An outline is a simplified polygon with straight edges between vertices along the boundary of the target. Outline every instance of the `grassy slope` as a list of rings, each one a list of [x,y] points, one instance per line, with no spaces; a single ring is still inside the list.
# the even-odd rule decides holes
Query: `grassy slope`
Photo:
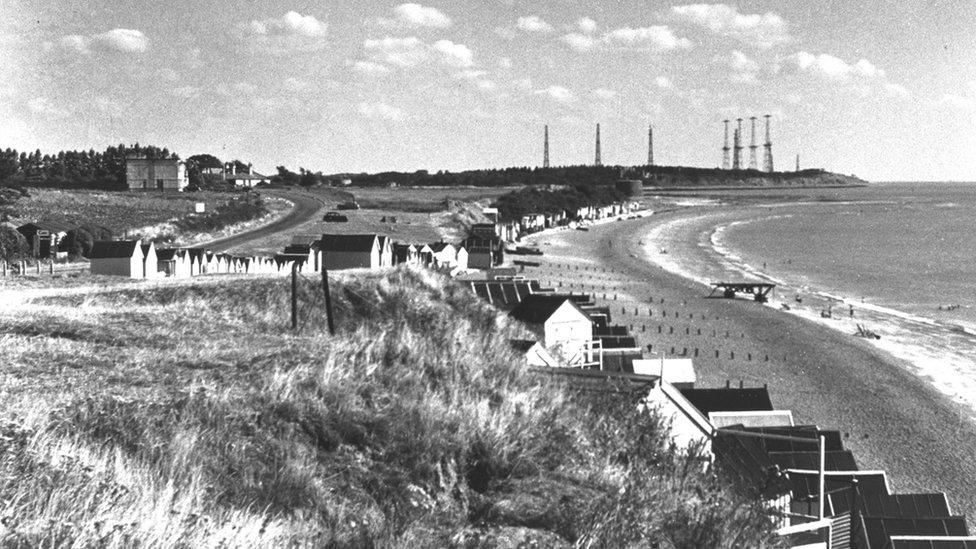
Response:
[[[342,274],[333,285],[339,332],[334,339],[323,332],[320,292],[314,280],[302,281],[302,332],[288,332],[287,281],[278,277],[204,278],[187,282],[139,283],[60,292],[0,289],[0,403],[0,538],[5,545],[269,546],[293,543],[324,546],[496,546],[533,538],[546,547],[569,541],[592,547],[624,545],[674,547],[757,546],[770,527],[757,507],[733,500],[703,469],[700,460],[681,456],[668,447],[659,421],[651,414],[636,414],[633,400],[580,393],[529,374],[505,343],[520,329],[446,279],[424,271]]]

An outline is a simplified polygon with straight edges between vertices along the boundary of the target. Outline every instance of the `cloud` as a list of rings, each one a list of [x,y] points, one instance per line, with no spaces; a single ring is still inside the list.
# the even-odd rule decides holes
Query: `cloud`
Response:
[[[593,50],[598,45],[599,41],[598,39],[588,35],[579,33],[568,33],[559,38],[574,50],[582,52]]]
[[[452,23],[451,19],[445,14],[436,8],[424,6],[416,3],[405,3],[399,5],[394,8],[394,12],[400,25],[412,28],[428,27],[435,28],[444,28],[449,27]]]
[[[773,12],[762,14],[741,14],[735,7],[724,4],[693,4],[672,7],[671,12],[674,19],[701,27],[716,35],[726,36],[755,47],[765,49],[791,40],[785,19]]]
[[[199,96],[200,90],[198,87],[190,86],[181,86],[171,89],[169,93],[173,96],[186,99],[194,98]]]
[[[531,33],[548,33],[553,31],[553,27],[538,16],[532,15],[533,16],[519,17],[516,24],[516,28]]]
[[[886,91],[893,96],[897,98],[904,99],[910,97],[910,93],[906,87],[899,84],[889,82],[884,85]]]
[[[448,65],[460,67],[469,67],[473,65],[473,53],[467,46],[444,39],[445,40],[439,40],[432,45],[432,49],[439,57],[441,62]]]
[[[374,62],[381,62],[402,67],[409,67],[416,66],[434,59],[445,65],[461,68],[467,68],[474,64],[472,51],[465,45],[455,43],[449,40],[440,40],[430,45],[416,37],[397,38],[391,37],[386,37],[382,39],[369,39],[364,42],[364,49]]]
[[[733,50],[727,59],[729,67],[734,71],[739,72],[756,72],[760,69],[758,63],[742,52],[737,50]]]
[[[593,91],[593,95],[599,99],[604,100],[608,100],[613,98],[617,95],[616,91],[604,88],[598,88]]]
[[[581,17],[577,22],[577,26],[582,33],[589,34],[596,32],[598,26],[595,20],[586,17]]]
[[[846,80],[854,77],[877,78],[881,79],[885,78],[885,73],[867,60],[862,59],[853,64],[849,64],[840,58],[824,53],[817,55],[804,51],[800,51],[787,58],[787,62],[797,71],[813,74],[831,80]]]
[[[103,33],[88,36],[76,35],[69,35],[62,37],[59,43],[63,48],[84,54],[88,54],[95,49],[121,52],[126,53],[141,53],[147,51],[149,47],[149,40],[140,30],[117,28]]]
[[[404,115],[403,111],[387,104],[381,102],[371,103],[361,102],[358,106],[359,113],[367,118],[374,119],[380,119],[394,121],[399,121],[403,119]]]
[[[480,89],[484,91],[492,91],[497,89],[497,84],[490,80],[479,80],[474,84]]]
[[[312,38],[324,36],[327,29],[326,25],[310,15],[304,16],[294,11],[289,11],[280,17],[261,20],[253,20],[248,27],[254,34],[272,36],[300,36]]]
[[[375,62],[359,60],[361,61],[350,62],[352,69],[358,73],[373,76],[378,76],[388,74],[391,70],[386,66]]]
[[[513,67],[513,62],[511,58],[507,57],[502,57],[498,59],[497,63],[499,67],[505,69],[509,69]]]
[[[691,42],[684,38],[678,38],[668,26],[652,26],[637,28],[623,28],[612,30],[604,36],[604,41],[610,44],[649,49],[653,51],[662,51],[691,48]]]
[[[667,77],[662,75],[655,77],[654,81],[656,86],[663,89],[673,88],[673,82]]]
[[[537,91],[534,93],[541,95],[545,95],[554,101],[561,103],[569,103],[575,101],[575,97],[571,91],[564,87],[554,85]]]
[[[51,118],[64,118],[70,115],[70,111],[56,105],[51,101],[44,97],[35,97],[25,102],[27,107],[32,113]]]

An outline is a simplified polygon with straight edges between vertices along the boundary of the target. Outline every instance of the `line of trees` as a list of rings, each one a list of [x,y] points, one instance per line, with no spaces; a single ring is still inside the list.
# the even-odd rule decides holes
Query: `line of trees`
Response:
[[[103,152],[98,152],[93,149],[86,151],[61,151],[55,154],[44,154],[39,149],[33,152],[20,151],[10,148],[0,151],[0,185],[45,187],[69,189],[89,189],[122,190],[126,189],[125,159],[127,155],[134,154],[144,155],[149,158],[179,158],[167,149],[150,145],[144,146],[137,143],[130,146],[122,145],[107,147]]]
[[[623,190],[612,185],[573,184],[571,186],[553,189],[547,189],[532,187],[517,190],[498,197],[495,203],[502,221],[518,220],[524,215],[532,213],[547,214],[565,211],[573,212],[582,207],[603,206],[629,199],[630,195]]]

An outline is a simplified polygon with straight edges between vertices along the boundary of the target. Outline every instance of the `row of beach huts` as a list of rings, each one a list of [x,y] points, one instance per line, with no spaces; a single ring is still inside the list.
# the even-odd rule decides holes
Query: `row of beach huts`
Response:
[[[791,410],[774,406],[767,387],[746,387],[742,384],[713,388],[699,388],[693,359],[646,358],[626,326],[613,325],[609,307],[601,306],[589,295],[558,293],[542,286],[538,280],[522,278],[509,269],[490,270],[486,279],[465,281],[476,295],[522,322],[535,337],[510,342],[538,375],[555,376],[583,389],[620,392],[622,386],[633,392],[642,410],[656,410],[670,427],[672,442],[679,448],[697,448],[709,459],[713,471],[741,496],[764,501],[775,522],[781,546],[802,549],[976,549],[976,537],[969,531],[966,516],[954,511],[945,492],[897,493],[884,470],[863,467],[844,443],[846,433],[812,424],[797,423]]]

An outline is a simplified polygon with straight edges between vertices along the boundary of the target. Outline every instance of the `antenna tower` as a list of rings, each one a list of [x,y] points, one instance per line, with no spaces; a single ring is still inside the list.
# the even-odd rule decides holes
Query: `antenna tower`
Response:
[[[741,170],[741,154],[742,150],[741,137],[741,126],[742,118],[737,118],[737,125],[733,135],[733,163],[732,170]]]
[[[723,158],[722,165],[722,169],[727,170],[730,168],[730,158],[729,135],[729,120],[724,120],[725,129],[724,134]]]
[[[772,150],[772,144],[770,134],[770,121],[771,115],[764,115],[765,121],[765,132],[764,155],[764,164],[763,168],[765,172],[773,173],[774,169]]]
[[[596,127],[596,137],[595,160],[595,166],[602,166],[601,155],[600,127],[599,122]]]
[[[795,169],[798,173],[800,170],[800,156],[798,153],[796,156],[796,165]]]
[[[749,165],[749,169],[754,170],[758,169],[757,158],[756,129],[756,121],[757,117],[753,116],[750,117],[751,125],[751,136],[749,150],[750,148]]]
[[[653,126],[649,126],[648,139],[648,166],[654,166],[653,141]]]
[[[544,130],[544,149],[543,168],[550,168],[549,149],[549,138],[548,125],[545,125]]]

